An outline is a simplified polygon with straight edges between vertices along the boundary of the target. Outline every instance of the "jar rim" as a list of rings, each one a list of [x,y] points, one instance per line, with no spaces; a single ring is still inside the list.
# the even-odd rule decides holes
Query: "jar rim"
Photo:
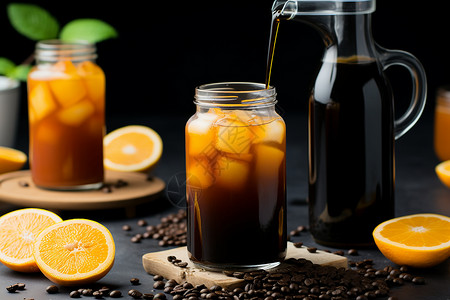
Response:
[[[267,88],[265,84],[253,82],[219,82],[215,83],[204,84],[195,88],[195,98],[194,103],[197,105],[211,107],[228,107],[232,108],[237,107],[241,108],[258,106],[261,107],[272,106],[276,104],[276,89],[272,85]]]
[[[92,60],[97,58],[96,49],[96,45],[83,40],[71,41],[64,41],[57,39],[53,39],[49,40],[44,40],[37,42],[35,52],[36,59],[42,61],[54,62],[62,59],[75,61],[88,60]]]

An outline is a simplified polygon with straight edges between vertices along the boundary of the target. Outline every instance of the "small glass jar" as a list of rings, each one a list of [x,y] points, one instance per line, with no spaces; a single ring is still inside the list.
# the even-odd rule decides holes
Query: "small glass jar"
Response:
[[[286,130],[284,120],[275,112],[276,94],[274,87],[266,89],[264,84],[226,82],[202,85],[196,88],[195,101],[197,111],[186,124],[186,161],[187,227],[187,246],[189,258],[196,264],[207,269],[249,269],[272,268],[285,258],[286,251]]]
[[[440,161],[450,160],[450,86],[443,86],[437,89],[435,109],[434,122],[434,149],[436,154]]]
[[[81,190],[98,188],[102,186],[104,177],[103,160],[103,139],[105,132],[105,76],[103,70],[94,62],[97,56],[95,46],[88,43],[67,43],[56,40],[38,41],[35,53],[36,65],[28,75],[28,102],[30,145],[30,165],[33,181],[38,187],[59,190]]]

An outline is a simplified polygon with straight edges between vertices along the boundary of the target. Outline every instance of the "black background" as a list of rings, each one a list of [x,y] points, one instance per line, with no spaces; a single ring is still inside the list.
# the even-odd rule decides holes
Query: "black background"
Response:
[[[107,114],[166,114],[181,113],[189,116],[195,110],[192,102],[195,87],[201,84],[222,81],[247,81],[264,82],[271,15],[272,0],[251,1],[244,0],[216,1],[167,1],[27,1],[39,5],[55,16],[61,26],[76,18],[97,18],[107,22],[116,28],[119,34],[118,38],[101,42],[97,45],[99,58],[97,62],[105,71],[107,78]],[[377,3],[377,9],[373,16],[373,29],[374,39],[385,48],[405,50],[414,54],[423,64],[427,73],[429,85],[427,111],[433,109],[436,87],[450,82],[448,71],[450,64],[448,45],[449,29],[447,11],[441,2],[388,1],[384,0]],[[306,112],[309,90],[323,51],[323,44],[319,36],[312,28],[297,22],[283,22],[281,26],[276,50],[272,82],[278,91],[279,108],[283,111]],[[0,55],[11,59],[16,63],[22,62],[33,52],[35,43],[16,32],[7,19],[6,6],[9,1],[2,4],[0,14],[0,25],[2,36]],[[408,73],[399,66],[387,71],[395,92],[398,113],[410,99],[411,81]],[[23,84],[23,110],[26,115],[26,85]]]

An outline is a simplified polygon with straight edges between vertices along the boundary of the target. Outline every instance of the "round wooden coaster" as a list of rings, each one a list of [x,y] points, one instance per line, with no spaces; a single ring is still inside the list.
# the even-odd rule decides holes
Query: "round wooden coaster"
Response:
[[[133,206],[156,199],[165,187],[165,183],[160,179],[156,177],[148,179],[146,174],[131,172],[118,172],[105,170],[105,183],[112,186],[111,192],[106,192],[102,190],[76,191],[57,191],[42,189],[35,186],[31,178],[31,174],[30,170],[24,170],[0,175],[0,201],[26,207],[35,207],[54,210],[86,210],[135,207]],[[124,180],[127,184],[121,187],[113,187],[120,180]],[[28,183],[25,187],[23,183]]]

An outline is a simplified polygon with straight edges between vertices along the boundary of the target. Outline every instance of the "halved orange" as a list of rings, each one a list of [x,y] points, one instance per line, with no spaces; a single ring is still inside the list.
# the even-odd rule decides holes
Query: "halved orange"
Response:
[[[0,147],[0,174],[15,171],[20,170],[26,162],[27,160],[27,155],[24,153],[22,151],[7,147]]]
[[[450,160],[448,160],[438,164],[435,168],[435,171],[438,177],[443,184],[450,188]]]
[[[34,255],[36,263],[41,271],[48,279],[57,284],[68,286],[85,284],[94,282],[105,276],[113,266],[115,255],[115,246],[113,238],[109,230],[101,224],[91,220],[83,219],[71,219],[53,225],[43,230],[36,239],[34,247]]]
[[[415,214],[396,218],[383,222],[376,227],[373,232],[373,236],[377,246],[386,258],[399,265],[406,265],[419,268],[432,267],[446,260],[450,255],[450,218],[439,214]]]
[[[0,217],[0,261],[8,267],[14,270],[22,272],[35,272],[39,271],[33,256],[33,244],[38,234],[43,230],[49,226],[62,221],[60,217],[52,212],[46,210],[34,208],[27,208],[13,211]]]
[[[155,166],[160,159],[162,154],[163,146],[162,140],[158,133],[152,129],[148,127],[140,125],[130,125],[115,130],[107,134],[104,139],[104,165],[106,169],[118,171],[127,171],[150,172]]]

